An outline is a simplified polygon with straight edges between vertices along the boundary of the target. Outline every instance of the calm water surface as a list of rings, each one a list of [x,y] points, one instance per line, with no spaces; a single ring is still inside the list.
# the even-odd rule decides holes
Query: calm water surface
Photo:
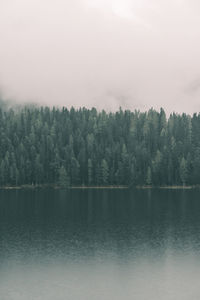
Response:
[[[172,300],[195,300],[200,299],[200,191],[196,190],[93,190],[82,190],[60,191],[56,190],[34,191],[15,191],[0,191],[0,300],[120,300]]]

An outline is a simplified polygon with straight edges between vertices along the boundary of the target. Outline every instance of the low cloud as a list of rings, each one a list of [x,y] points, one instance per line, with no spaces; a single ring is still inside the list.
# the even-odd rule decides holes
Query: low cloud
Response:
[[[199,58],[200,46],[200,20],[197,12],[200,7],[200,4],[196,1],[179,0],[175,1],[141,0],[130,1],[122,0],[117,1],[79,0],[70,1],[58,0],[41,1],[37,0],[9,0],[1,2],[0,21],[0,38],[1,42],[0,53],[0,82],[4,95],[8,98],[15,98],[22,101],[38,102],[42,104],[55,105],[98,107],[100,109],[115,110],[119,107],[134,109],[147,109],[153,106],[158,109],[162,106],[168,111],[184,111],[191,113],[200,109],[198,97],[200,80],[199,75],[200,62]]]

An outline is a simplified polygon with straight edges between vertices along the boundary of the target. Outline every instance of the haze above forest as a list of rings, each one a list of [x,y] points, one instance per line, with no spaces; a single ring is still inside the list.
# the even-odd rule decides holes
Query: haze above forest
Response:
[[[191,113],[200,110],[199,98],[200,94],[200,62],[199,58],[200,48],[200,3],[196,0],[88,0],[42,0],[2,0],[0,14],[0,38],[1,42],[0,53],[0,87],[5,98],[12,98],[22,101],[38,102],[42,104],[55,105],[95,107],[99,109],[116,110],[120,106],[124,109],[138,109],[145,110],[151,107],[158,109],[162,107],[168,112],[174,111]]]

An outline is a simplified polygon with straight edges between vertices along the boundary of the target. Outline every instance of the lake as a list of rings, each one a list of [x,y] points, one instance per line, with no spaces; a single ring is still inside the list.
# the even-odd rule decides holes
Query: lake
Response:
[[[193,300],[200,299],[200,190],[163,190],[159,189],[145,190],[118,190],[0,190],[0,299],[5,300],[122,300]]]

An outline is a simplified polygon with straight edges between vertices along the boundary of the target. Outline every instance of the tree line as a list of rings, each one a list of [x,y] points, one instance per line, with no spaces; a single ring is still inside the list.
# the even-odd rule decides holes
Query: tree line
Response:
[[[108,113],[104,111],[98,112],[95,108],[89,109],[84,108],[76,109],[40,107],[26,107],[16,111],[12,109],[6,110],[0,109],[0,186],[32,184],[53,184],[63,186],[77,186],[84,185],[89,186],[122,185],[132,186],[139,185],[181,185],[189,184],[193,185],[200,184],[200,114],[189,115],[173,113],[167,118],[164,110],[161,108],[159,112],[153,109],[146,112],[124,110],[120,109],[114,113]]]

